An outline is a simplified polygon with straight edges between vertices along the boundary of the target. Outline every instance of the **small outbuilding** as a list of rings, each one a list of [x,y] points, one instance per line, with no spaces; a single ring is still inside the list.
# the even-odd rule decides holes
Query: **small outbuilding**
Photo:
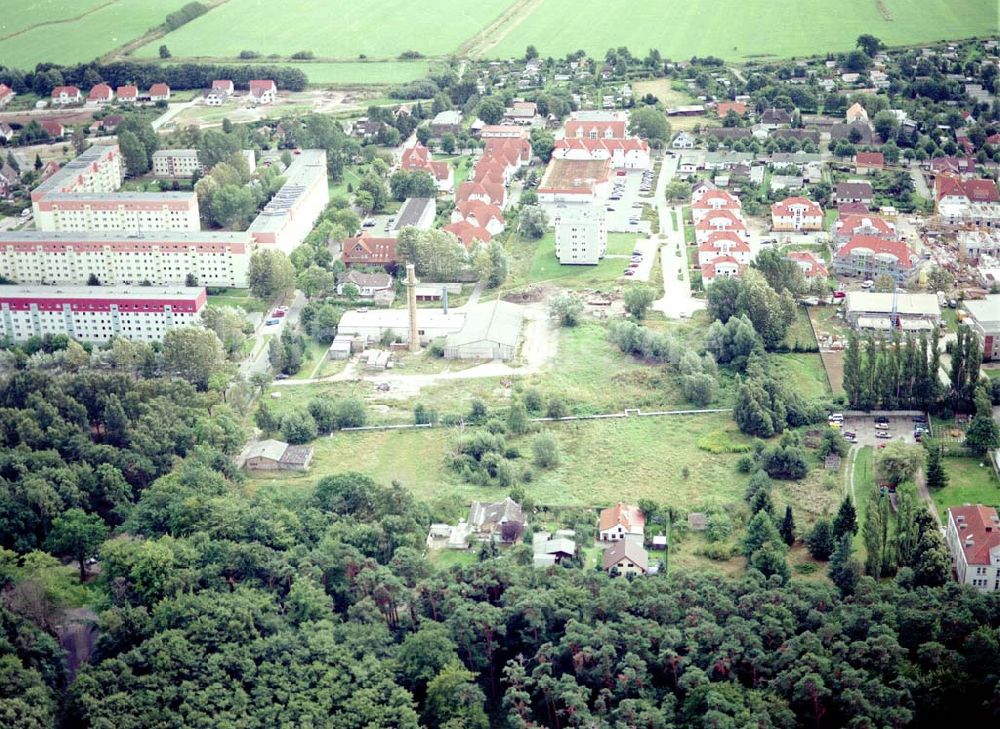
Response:
[[[242,458],[243,465],[246,469],[254,471],[304,471],[308,469],[313,455],[313,448],[308,446],[294,446],[282,441],[269,439],[250,444],[244,451]]]

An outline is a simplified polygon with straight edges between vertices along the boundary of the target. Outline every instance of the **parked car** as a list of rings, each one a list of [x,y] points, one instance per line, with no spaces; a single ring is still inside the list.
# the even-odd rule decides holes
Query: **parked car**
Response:
[[[829,422],[843,422],[844,418],[843,414],[838,412],[830,414],[828,418]]]
[[[289,378],[289,375],[285,373],[278,373],[275,377],[276,380],[284,380]]]
[[[833,298],[836,299],[842,299],[846,298],[846,292],[838,290],[838,291],[833,292]]]
[[[626,269],[623,271],[623,275],[628,276],[633,276],[634,274],[634,270],[632,269]]]
[[[277,309],[272,312],[272,318],[280,318],[285,316],[286,312],[280,309]]]
[[[281,320],[278,318],[271,318],[266,321],[266,325],[275,325],[279,324]]]
[[[892,438],[892,435],[887,431],[876,431],[875,436],[877,439],[888,440]]]
[[[617,173],[618,176],[626,176],[626,174],[627,174],[625,170],[619,170]]]
[[[369,218],[362,223],[363,228],[368,228],[375,227],[376,223],[377,222],[373,219]]]
[[[870,280],[865,280],[861,285],[862,289],[867,289],[871,288],[874,284],[874,281]]]

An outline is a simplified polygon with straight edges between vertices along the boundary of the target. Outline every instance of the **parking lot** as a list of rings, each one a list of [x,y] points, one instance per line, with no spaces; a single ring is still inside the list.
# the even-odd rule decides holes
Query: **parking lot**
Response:
[[[635,244],[632,257],[623,257],[622,261],[628,268],[623,270],[631,270],[631,274],[622,274],[629,280],[643,282],[648,282],[650,277],[659,245],[659,241],[655,239],[638,239]],[[632,262],[637,262],[636,267],[628,266]],[[638,256],[634,255],[636,251],[640,252]]]
[[[640,219],[643,204],[649,203],[651,199],[640,197],[644,184],[651,189],[656,186],[651,172],[645,175],[642,171],[636,170],[625,171],[621,170],[612,174],[612,191],[605,205],[607,228],[609,232],[649,232],[649,223]],[[621,199],[610,199],[617,197]]]
[[[842,433],[854,433],[856,437],[855,441],[858,445],[877,447],[892,440],[898,440],[908,443],[915,443],[914,432],[915,427],[919,425],[927,426],[926,422],[921,424],[914,421],[914,416],[884,416],[882,424],[877,424],[876,420],[878,416],[845,416]]]

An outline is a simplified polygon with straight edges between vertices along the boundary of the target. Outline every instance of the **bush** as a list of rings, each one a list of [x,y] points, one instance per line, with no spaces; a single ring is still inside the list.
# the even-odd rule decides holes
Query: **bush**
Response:
[[[338,402],[336,408],[336,427],[340,429],[352,427],[361,427],[365,425],[367,421],[367,413],[364,405],[361,400],[355,397],[349,397]]]
[[[437,423],[438,415],[436,411],[427,408],[422,404],[418,403],[414,409],[414,423],[418,425],[431,424]]]
[[[528,411],[534,413],[541,412],[544,406],[544,401],[541,392],[535,388],[526,388],[522,394],[522,400]]]
[[[717,455],[727,454],[748,453],[752,451],[753,447],[750,443],[733,441],[732,437],[732,433],[728,431],[714,431],[704,435],[698,439],[696,444],[699,449]]]
[[[733,524],[731,518],[727,513],[720,511],[708,513],[705,535],[710,542],[717,542],[724,541],[732,535],[733,531]]]
[[[779,445],[765,451],[762,457],[762,466],[770,477],[785,480],[794,480],[803,478],[808,473],[808,465],[801,447],[793,445],[784,446]]]
[[[732,545],[715,543],[711,543],[698,550],[698,554],[714,561],[727,561],[733,557],[734,553],[734,549]]]
[[[750,473],[753,469],[755,464],[753,458],[748,455],[742,455],[737,462],[737,472],[745,474]]]
[[[560,458],[558,443],[554,436],[549,433],[541,433],[533,440],[532,447],[535,465],[539,468],[544,469],[556,468],[559,464]]]
[[[324,434],[328,434],[337,428],[337,405],[333,400],[322,398],[314,398],[308,403],[307,410],[314,421],[319,433]]]
[[[566,403],[560,398],[554,397],[549,400],[546,412],[548,418],[561,418],[566,417],[569,413]]]
[[[430,344],[429,351],[430,355],[437,358],[443,358],[445,349],[445,339],[436,339]]]
[[[317,424],[311,415],[307,412],[293,411],[285,415],[281,421],[281,432],[284,440],[293,445],[303,444],[314,440],[318,434]]]

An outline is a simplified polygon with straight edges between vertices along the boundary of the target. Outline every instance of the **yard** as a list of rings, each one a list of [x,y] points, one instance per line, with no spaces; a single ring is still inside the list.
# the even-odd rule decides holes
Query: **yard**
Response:
[[[264,302],[251,295],[249,289],[223,289],[218,293],[210,294],[207,298],[208,305],[236,307],[242,307],[247,313],[258,312],[263,312],[267,310],[267,302]]]
[[[941,460],[949,477],[949,485],[941,489],[932,489],[931,494],[944,522],[946,518],[947,508],[968,503],[1000,507],[1000,485],[986,458],[947,456]]]

